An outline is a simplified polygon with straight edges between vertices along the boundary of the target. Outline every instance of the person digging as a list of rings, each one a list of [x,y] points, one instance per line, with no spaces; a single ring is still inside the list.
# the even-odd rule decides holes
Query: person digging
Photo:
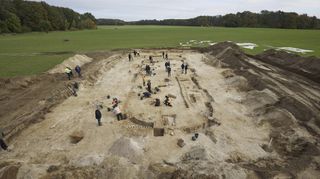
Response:
[[[65,73],[66,73],[69,80],[71,80],[72,75],[73,77],[72,70],[68,67],[65,68]]]
[[[75,70],[77,73],[80,79],[81,76],[82,77],[81,73],[81,69],[79,65],[78,64],[75,68]]]
[[[4,140],[4,136],[5,136],[3,131],[4,130],[0,128],[0,146],[3,150],[7,150],[8,148],[8,147]]]
[[[117,118],[118,121],[123,120],[123,116],[119,106],[117,105],[115,105],[113,109],[114,114],[118,117]]]
[[[172,106],[171,100],[169,96],[165,96],[164,104],[167,106],[173,107]]]
[[[97,108],[95,112],[95,117],[98,122],[98,126],[102,126],[101,121],[102,115],[99,109]]]

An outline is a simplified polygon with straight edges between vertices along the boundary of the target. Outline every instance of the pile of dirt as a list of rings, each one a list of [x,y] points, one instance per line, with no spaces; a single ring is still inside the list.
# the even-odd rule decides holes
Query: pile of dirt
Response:
[[[49,74],[60,73],[64,73],[64,71],[66,67],[71,67],[69,68],[74,69],[78,64],[81,68],[81,66],[87,63],[90,63],[93,59],[85,55],[78,55],[78,54],[74,56],[69,58],[61,63],[61,64],[56,65],[55,67],[48,71]]]
[[[203,48],[197,48],[197,50],[198,50],[202,53],[210,53],[210,54],[215,56],[216,55],[217,55],[222,51],[227,48],[231,48],[236,50],[237,51],[241,50],[239,46],[232,42],[219,42],[221,43],[217,43],[214,45]]]
[[[126,158],[130,161],[134,163],[138,163],[142,161],[143,151],[142,147],[139,144],[139,143],[130,138],[123,137],[114,142],[114,143],[109,150],[110,153],[117,156]]]
[[[240,48],[240,47],[235,44],[231,42],[222,42],[209,47],[204,49],[202,51],[206,52],[215,57],[215,59],[211,59],[211,60],[207,62],[212,65],[217,67],[228,68],[238,69],[245,68],[246,66],[242,61],[241,59],[247,58],[246,57],[244,53]]]
[[[258,59],[266,63],[268,63],[279,67],[287,70],[304,76],[319,83],[320,81],[320,59],[316,57],[303,57],[296,54],[290,53],[283,51],[275,50],[271,49],[264,52],[255,56]]]

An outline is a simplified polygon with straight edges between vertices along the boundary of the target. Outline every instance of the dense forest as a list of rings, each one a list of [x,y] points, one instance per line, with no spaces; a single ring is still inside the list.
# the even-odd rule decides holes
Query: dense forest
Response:
[[[320,29],[320,21],[316,16],[311,17],[305,14],[300,15],[296,13],[290,12],[286,12],[278,11],[274,12],[265,10],[258,13],[254,13],[247,11],[239,13],[233,14],[227,14],[223,16],[200,16],[195,18],[187,19],[176,19],[154,20],[144,20],[132,22],[127,22],[119,20],[109,19],[98,19],[97,21],[98,25],[155,25],[167,25],[190,26],[210,26],[233,27],[250,27],[273,28],[300,29]]]
[[[94,16],[90,13],[80,14],[68,8],[59,7],[51,6],[44,2],[37,2],[18,0],[0,0],[0,33],[15,33],[37,31],[42,31],[46,32],[51,31],[60,31],[82,29],[96,29],[96,20]]]

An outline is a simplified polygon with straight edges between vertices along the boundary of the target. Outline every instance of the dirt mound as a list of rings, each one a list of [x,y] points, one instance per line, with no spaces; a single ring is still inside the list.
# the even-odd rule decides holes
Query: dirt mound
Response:
[[[240,48],[240,47],[235,44],[231,42],[223,42],[214,45],[205,49],[204,51],[215,57],[215,59],[211,59],[208,63],[214,66],[226,68],[230,67],[234,69],[239,69],[244,68],[247,66],[243,63],[242,59],[246,58],[245,54],[244,53]]]
[[[198,49],[200,52],[205,53],[209,53],[214,56],[219,54],[220,52],[229,47],[236,50],[237,51],[241,50],[239,46],[232,42],[219,42],[221,43],[217,43],[214,45],[203,48]]]
[[[130,138],[123,137],[114,142],[114,143],[109,150],[110,153],[114,155],[126,158],[130,161],[134,163],[138,163],[142,160],[143,152],[142,148],[139,143]]]
[[[64,73],[64,71],[66,67],[71,67],[69,68],[74,69],[77,65],[81,66],[92,61],[93,59],[85,55],[76,55],[72,57],[71,57],[64,61],[60,64],[57,65],[52,69],[47,72],[51,74],[58,73]]]
[[[261,54],[257,55],[256,58],[266,63],[268,63],[282,68],[293,72],[304,76],[315,81],[319,83],[320,81],[320,59],[315,57],[302,57],[298,55],[290,53],[284,51],[272,50],[273,49],[265,51]]]

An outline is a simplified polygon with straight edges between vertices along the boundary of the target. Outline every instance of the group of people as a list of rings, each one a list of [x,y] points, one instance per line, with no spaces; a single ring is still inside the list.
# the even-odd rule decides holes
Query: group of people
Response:
[[[119,102],[118,98],[113,98],[112,103],[112,112],[117,116],[117,120],[119,121],[124,119],[124,117],[119,106],[120,100]],[[98,126],[102,126],[101,120],[102,118],[102,114],[100,110],[101,107],[99,106],[97,106],[95,112],[95,117],[98,123]],[[108,110],[111,111],[111,109]]]
[[[140,53],[136,50],[134,50],[133,53],[134,57],[140,56]],[[131,51],[128,55],[128,58],[130,62],[131,60],[132,62],[133,58]]]
[[[167,95],[166,97],[165,95],[164,104],[167,106],[172,107],[172,102],[171,98]],[[161,106],[161,103],[159,98],[156,98],[155,101],[155,105],[156,107]]]
[[[168,53],[164,52],[162,52],[162,55],[163,59],[167,59],[168,61]]]
[[[182,73],[183,74],[187,74],[188,68],[188,64],[183,61],[181,65]]]
[[[144,87],[146,87],[146,91],[140,94],[139,95],[141,100],[143,100],[145,98],[150,98],[152,94],[156,93],[158,91],[153,91],[152,86],[151,80],[147,80],[146,77],[147,76],[151,74],[151,68],[149,64],[148,63],[145,67],[145,69],[146,75],[142,75],[143,88]],[[168,74],[168,77],[172,76],[171,75],[171,64],[168,58],[168,54],[164,52],[162,52],[162,56],[165,60],[166,59],[165,65],[165,69]],[[164,105],[172,107],[172,102],[171,98],[167,95],[164,100]],[[183,73],[187,73],[188,68],[188,64],[184,63],[183,64]],[[156,106],[160,106],[161,104],[160,99],[158,98],[156,98],[154,104]],[[153,59],[152,56],[149,56],[149,59],[150,63],[153,63]]]
[[[141,98],[141,99],[146,98],[150,98],[153,93],[152,85],[151,80],[147,80],[145,76],[150,76],[152,75],[151,66],[147,64],[145,68],[146,75],[142,75],[143,85],[146,89],[148,91],[143,92]],[[119,101],[117,98],[113,98],[112,105],[112,109],[107,108],[114,113],[117,117],[117,120],[123,120],[124,117],[119,106]],[[162,52],[162,57],[166,60],[165,65],[165,69],[168,74],[168,77],[172,76],[171,75],[171,66],[170,62],[168,58],[168,54],[164,52]],[[95,114],[96,119],[98,122],[98,126],[102,126],[101,122],[102,114],[100,110],[100,107],[97,107]],[[164,105],[172,107],[172,102],[171,98],[167,95],[166,94],[164,101]],[[183,74],[187,74],[188,68],[188,64],[184,62],[183,61],[181,65],[182,73]],[[155,101],[155,106],[160,106],[161,104],[160,99],[157,98]],[[128,54],[129,61],[133,60],[133,57],[131,53]],[[134,56],[140,56],[140,55],[136,50],[133,52]],[[149,55],[149,59],[150,63],[153,63],[153,57]],[[79,76],[81,75],[79,71]],[[78,73],[77,69],[76,72]]]
[[[71,68],[70,67],[66,67],[65,69],[65,73],[66,73],[69,80],[71,80],[72,76],[73,78],[73,73]],[[79,77],[82,77],[81,72],[81,68],[78,64],[75,68],[75,70]]]

